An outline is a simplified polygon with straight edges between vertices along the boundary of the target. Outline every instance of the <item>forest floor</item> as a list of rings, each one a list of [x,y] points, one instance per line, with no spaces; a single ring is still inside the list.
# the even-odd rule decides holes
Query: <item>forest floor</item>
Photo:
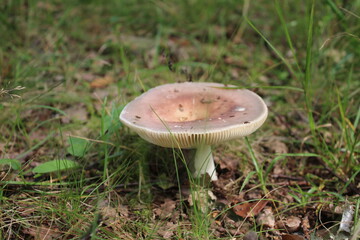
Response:
[[[360,140],[359,135],[360,97],[360,1],[284,1],[192,0],[176,1],[118,0],[14,1],[5,0],[0,3],[0,239],[278,239],[287,240],[310,239],[358,239],[360,230]],[[162,84],[188,81],[225,83],[252,90],[263,98],[269,109],[269,116],[261,128],[248,137],[212,146],[219,181],[199,184],[187,175],[186,162],[192,159],[193,151],[158,147],[143,140],[119,121],[119,114],[126,104],[149,89]]]

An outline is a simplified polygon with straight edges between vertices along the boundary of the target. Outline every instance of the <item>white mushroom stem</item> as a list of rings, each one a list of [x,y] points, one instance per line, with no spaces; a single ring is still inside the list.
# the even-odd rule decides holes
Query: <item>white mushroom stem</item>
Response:
[[[194,163],[194,174],[193,172],[194,177],[198,177],[206,173],[210,176],[212,181],[214,181],[218,180],[212,153],[211,151],[211,147],[208,145],[201,145],[199,146],[198,146],[196,151]]]

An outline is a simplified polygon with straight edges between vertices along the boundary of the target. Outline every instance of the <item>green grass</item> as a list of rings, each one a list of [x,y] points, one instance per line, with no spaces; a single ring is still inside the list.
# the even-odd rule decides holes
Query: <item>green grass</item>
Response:
[[[279,233],[258,224],[253,218],[243,219],[232,212],[235,199],[252,200],[266,197],[272,200],[269,204],[277,222],[294,215],[310,219],[311,235],[327,227],[336,229],[342,217],[334,209],[341,209],[347,204],[355,206],[355,217],[351,235],[359,232],[359,217],[360,149],[359,129],[360,113],[360,47],[359,0],[350,1],[330,0],[322,1],[308,0],[301,3],[294,1],[211,1],[189,0],[180,1],[110,0],[42,1],[6,0],[0,3],[0,158],[4,164],[0,164],[0,239],[44,238],[46,234],[56,239],[70,238],[113,239],[163,239],[167,233],[174,239],[231,239],[235,236],[242,237],[251,229],[266,238]],[[204,212],[196,201],[198,187],[188,175],[186,161],[192,157],[192,152],[160,148],[145,142],[119,122],[118,117],[125,104],[152,87],[162,84],[188,80],[226,83],[253,90],[263,97],[269,106],[269,119],[257,132],[247,138],[214,146],[214,155],[217,161],[224,163],[233,161],[240,164],[233,172],[219,168],[221,175],[230,174],[231,179],[223,179],[222,186],[207,186],[218,197],[215,201],[209,200]],[[66,159],[78,163],[81,167],[58,172],[46,171],[39,175],[33,168],[56,159]],[[166,199],[174,201],[174,210],[166,217],[160,217],[157,213]],[[102,88],[93,88],[91,83],[104,77],[112,80]],[[278,179],[275,175],[285,175],[289,180]],[[189,202],[190,197],[196,202],[192,206]],[[215,218],[216,210],[221,213]]]

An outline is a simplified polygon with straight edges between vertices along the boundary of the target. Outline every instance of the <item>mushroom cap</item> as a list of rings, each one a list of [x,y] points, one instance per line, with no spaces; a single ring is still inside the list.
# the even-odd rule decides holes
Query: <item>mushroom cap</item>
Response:
[[[266,119],[268,112],[266,104],[258,95],[251,91],[243,89],[234,89],[233,86],[215,83],[183,82],[185,83],[177,83],[161,85],[151,89],[141,95],[126,105],[120,115],[121,122],[138,133],[140,137],[154,144],[165,147],[195,148],[202,144],[211,145],[248,135],[252,133],[262,125]]]

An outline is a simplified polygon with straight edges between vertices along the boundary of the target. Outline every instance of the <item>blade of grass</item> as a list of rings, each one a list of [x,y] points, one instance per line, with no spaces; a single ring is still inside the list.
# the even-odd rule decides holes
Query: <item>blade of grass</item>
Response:
[[[263,176],[263,169],[262,167],[257,160],[254,153],[252,148],[247,137],[245,137],[245,141],[250,153],[251,159],[260,182],[262,189],[265,195],[268,191],[268,189],[267,191],[265,180]]]
[[[101,140],[106,141],[107,141],[107,136],[105,126],[105,120],[107,112],[106,111],[107,98],[105,98],[103,104],[102,103],[101,116],[101,131],[100,135],[103,139]],[[109,154],[108,150],[109,148],[108,146],[104,144],[103,147],[104,153],[104,157],[103,176],[103,181],[107,180],[109,175],[108,168],[108,160]]]
[[[239,191],[240,194],[248,183],[252,176],[257,172],[253,171],[250,171],[252,172],[249,172],[243,182]]]
[[[329,6],[339,19],[342,20],[344,19],[344,14],[342,13],[334,2],[333,0],[326,0],[327,5],[329,5]]]
[[[55,132],[50,132],[45,138],[33,146],[28,150],[20,154],[16,157],[16,159],[20,159],[25,156],[29,153],[36,149],[42,145],[46,142],[52,137],[55,135]]]
[[[353,129],[353,126],[346,116],[345,117],[345,113],[343,105],[340,97],[340,93],[338,89],[336,89],[337,95],[338,105],[340,114],[341,122],[342,134],[344,135],[346,150],[350,150],[351,152],[351,138],[349,132],[349,127],[351,130],[351,126]],[[351,161],[351,157],[345,157],[345,155],[343,161],[344,159],[345,165],[344,163],[345,168],[345,172],[349,172],[348,171],[352,163]]]
[[[297,79],[298,79],[298,75],[297,73],[285,58],[277,49],[261,32],[245,15],[244,17],[245,19],[248,24],[252,27],[254,31],[260,35],[261,37],[269,46],[282,61],[286,66],[292,75]]]
[[[61,114],[65,116],[67,115],[65,112],[60,109],[57,109],[59,108],[43,105],[34,105],[30,108],[33,109],[38,108],[42,108],[52,110]]]
[[[343,194],[347,189],[351,183],[356,182],[354,181],[357,176],[360,172],[360,169],[354,173],[344,185],[342,189],[341,191],[340,189],[340,193]]]
[[[308,115],[308,119],[311,132],[314,138],[315,139],[316,139],[315,134],[315,128],[316,130],[315,122],[313,116],[312,110],[311,95],[311,91],[310,93],[311,88],[312,64],[312,57],[313,37],[314,23],[315,1],[311,0],[310,11],[308,27],[307,45],[306,50],[305,76],[303,83],[305,102]]]
[[[289,33],[283,13],[279,3],[279,0],[275,0],[275,7],[280,20],[282,26],[287,40],[289,46],[295,61],[296,66],[299,74],[300,73],[302,72],[300,67],[298,63],[297,57],[296,56],[296,52],[293,45],[290,34]]]
[[[266,169],[264,177],[264,179],[266,179],[274,166],[278,161],[286,157],[322,157],[317,154],[309,153],[289,153],[285,154],[282,154],[278,155],[273,159],[271,161],[269,165]]]

